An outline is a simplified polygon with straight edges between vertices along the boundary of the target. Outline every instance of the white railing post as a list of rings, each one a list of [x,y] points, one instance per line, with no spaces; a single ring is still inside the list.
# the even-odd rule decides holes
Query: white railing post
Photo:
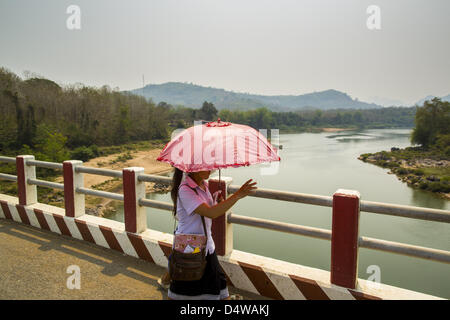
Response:
[[[65,208],[66,216],[75,218],[81,216],[85,214],[85,195],[80,193],[76,193],[76,188],[80,187],[84,187],[84,177],[83,173],[77,173],[74,169],[78,166],[82,166],[83,162],[78,160],[69,160],[63,162],[64,189],[64,194]]]
[[[223,256],[229,254],[233,251],[233,224],[228,221],[228,212],[223,215],[217,218],[213,219],[212,226],[212,234],[216,248],[215,248],[217,255]],[[215,177],[210,179],[209,180],[209,189],[212,196],[216,191],[220,190],[225,200],[227,196],[227,189],[232,181],[232,177],[221,177],[220,181]]]
[[[37,203],[37,189],[36,185],[32,185],[28,184],[28,179],[36,179],[36,170],[35,166],[29,166],[25,164],[29,160],[33,160],[36,158],[32,155],[19,155],[16,158],[17,182],[18,188],[19,205],[29,205]]]
[[[143,232],[147,229],[146,208],[143,206],[139,205],[139,199],[145,199],[145,182],[142,182],[137,179],[139,175],[144,173],[144,168],[140,167],[131,167],[123,169],[123,183],[124,205],[124,213],[125,231],[133,233],[139,233]]]

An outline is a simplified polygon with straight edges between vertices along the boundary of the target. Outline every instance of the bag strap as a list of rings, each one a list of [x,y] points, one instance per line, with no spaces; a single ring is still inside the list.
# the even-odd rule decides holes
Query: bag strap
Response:
[[[204,233],[206,237],[206,239],[208,238],[207,235],[205,223],[204,216],[200,215],[202,221]],[[197,195],[198,197],[198,193],[196,189],[197,188],[192,188],[189,186],[187,187],[191,188]]]
[[[202,222],[204,233],[206,237],[206,241],[208,241],[208,238],[206,229],[204,216],[200,215]],[[186,186],[193,190],[196,194],[198,197],[198,193],[196,189],[191,187],[187,185],[184,186]],[[174,220],[174,233],[175,235],[175,230],[176,220],[174,217],[175,222]],[[206,242],[205,247],[207,243],[208,242]]]

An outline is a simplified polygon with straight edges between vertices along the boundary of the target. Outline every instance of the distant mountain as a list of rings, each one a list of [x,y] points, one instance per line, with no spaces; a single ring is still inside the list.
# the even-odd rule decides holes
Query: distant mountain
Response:
[[[212,102],[218,109],[245,110],[266,107],[274,111],[289,111],[309,108],[313,108],[325,110],[332,109],[366,109],[381,108],[381,106],[373,103],[368,103],[353,99],[345,93],[334,90],[329,90],[299,95],[281,95],[271,96],[242,93],[238,93],[210,87],[205,87],[197,85],[177,82],[169,82],[162,84],[151,84],[141,88],[127,91],[137,95],[142,95],[147,98],[151,98],[156,103],[163,101],[173,105],[182,105],[193,108],[200,108],[204,101]]]
[[[415,105],[422,106],[425,101],[427,100],[431,100],[437,96],[430,95],[416,102]],[[449,95],[441,97],[440,97],[442,101],[445,101],[450,102],[450,93]]]
[[[375,96],[376,97],[372,97],[368,98],[371,102],[382,106],[384,107],[399,106],[407,106],[408,104],[396,99],[387,98]]]

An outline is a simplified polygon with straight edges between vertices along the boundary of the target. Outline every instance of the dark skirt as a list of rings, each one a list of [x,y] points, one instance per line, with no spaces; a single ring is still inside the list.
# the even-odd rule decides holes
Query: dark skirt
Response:
[[[215,250],[213,253],[206,256],[206,265],[204,275],[200,280],[192,281],[171,281],[168,297],[172,299],[222,299],[228,296],[226,277],[220,265]]]

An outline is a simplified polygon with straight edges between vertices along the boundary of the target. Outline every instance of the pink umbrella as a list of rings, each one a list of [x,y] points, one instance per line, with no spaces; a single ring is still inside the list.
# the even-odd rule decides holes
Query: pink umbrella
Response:
[[[263,134],[249,126],[224,122],[219,119],[215,122],[211,122],[201,125],[196,125],[185,130],[176,136],[166,145],[157,159],[159,161],[164,161],[185,172],[208,171],[218,169],[220,174],[220,168],[247,166],[253,164],[276,161],[280,161],[277,151],[268,141]]]

